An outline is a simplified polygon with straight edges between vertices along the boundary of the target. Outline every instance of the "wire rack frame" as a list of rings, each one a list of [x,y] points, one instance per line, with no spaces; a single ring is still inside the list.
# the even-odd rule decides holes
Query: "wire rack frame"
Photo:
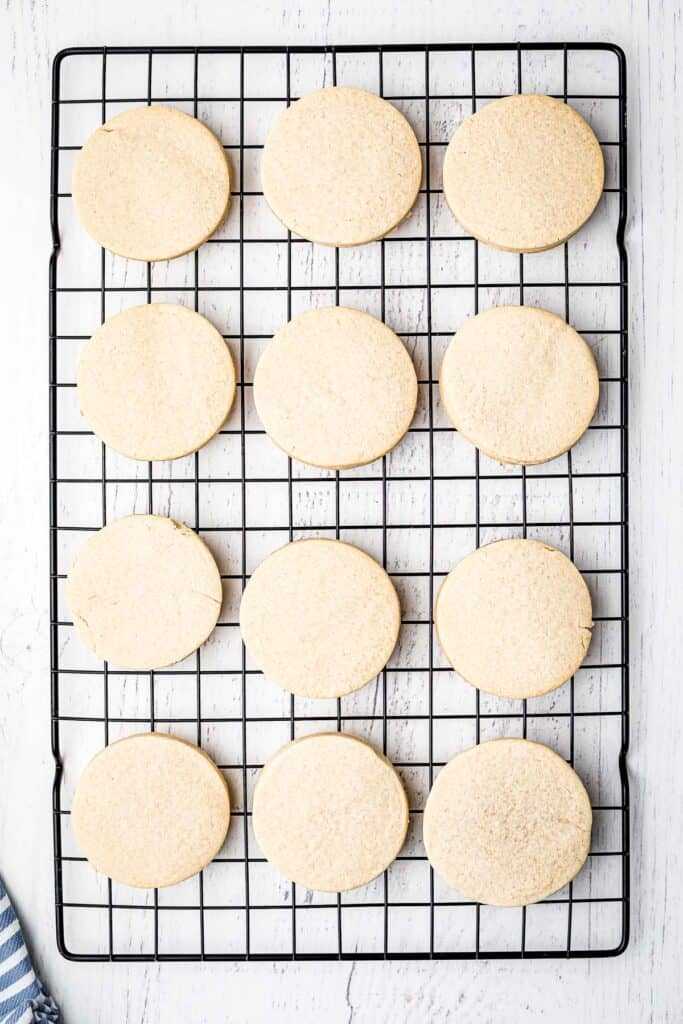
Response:
[[[600,43],[504,43],[334,47],[79,47],[61,51],[54,60],[52,91],[51,218],[53,249],[49,267],[50,557],[52,749],[54,759],[53,820],[57,945],[66,959],[92,961],[209,960],[334,960],[525,958],[613,956],[625,950],[629,936],[628,663],[628,598],[627,375],[628,341],[627,257],[624,242],[627,201],[626,156],[626,62],[619,47]],[[335,712],[302,715],[293,696],[287,713],[252,718],[247,712],[250,681],[255,675],[242,646],[239,670],[239,714],[215,716],[204,714],[206,681],[222,670],[205,666],[198,651],[193,666],[173,672],[195,691],[196,715],[159,716],[154,693],[167,672],[144,673],[149,690],[149,715],[111,716],[110,689],[123,674],[103,664],[84,673],[103,699],[101,715],[63,711],[63,686],[82,671],[63,665],[61,631],[70,628],[60,590],[66,573],[60,553],[60,535],[97,529],[108,521],[108,484],[142,483],[139,477],[108,476],[108,451],[102,443],[98,473],[73,478],[61,474],[59,439],[89,435],[89,431],[62,427],[59,393],[75,384],[60,379],[60,346],[87,338],[87,334],[60,334],[59,309],[64,294],[99,297],[100,320],[105,320],[107,296],[117,291],[138,292],[136,301],[151,301],[158,291],[183,293],[199,311],[202,291],[198,252],[193,253],[193,284],[158,288],[148,263],[144,284],[108,286],[105,251],[100,251],[100,285],[60,286],[58,269],[61,252],[60,202],[71,200],[60,171],[61,155],[80,146],[63,144],[60,132],[63,110],[71,103],[95,105],[104,123],[109,105],[119,103],[184,102],[196,116],[204,99],[199,88],[201,62],[207,55],[231,57],[240,67],[237,93],[219,98],[239,105],[239,142],[233,153],[239,159],[238,278],[233,284],[210,287],[238,295],[238,330],[223,336],[239,344],[239,422],[222,430],[221,437],[235,436],[239,447],[239,472],[221,475],[203,472],[199,454],[192,456],[193,526],[205,536],[228,535],[240,552],[240,571],[221,573],[241,589],[247,582],[249,532],[272,530],[291,540],[302,532],[295,519],[295,486],[320,479],[295,470],[287,459],[287,518],[271,527],[249,523],[247,485],[283,485],[283,476],[248,473],[248,439],[263,432],[249,424],[244,401],[249,386],[244,343],[264,337],[245,331],[245,293],[284,291],[289,319],[297,292],[317,289],[293,282],[294,247],[305,243],[288,232],[282,237],[246,237],[244,199],[261,195],[244,187],[244,155],[261,147],[245,138],[245,108],[247,101],[292,103],[291,61],[304,55],[331,62],[332,85],[338,83],[338,61],[348,55],[377,59],[379,93],[391,99],[424,103],[425,137],[421,141],[426,166],[424,231],[400,236],[425,245],[425,278],[418,284],[402,283],[401,288],[425,287],[426,330],[397,332],[421,350],[426,363],[424,423],[411,427],[411,433],[426,435],[427,471],[394,473],[388,456],[381,459],[381,473],[354,472],[353,481],[377,484],[381,494],[380,559],[392,575],[427,582],[428,618],[404,618],[402,627],[427,626],[429,638],[425,665],[384,669],[378,681],[382,712],[354,714],[338,699]],[[432,185],[434,153],[443,143],[430,138],[430,104],[464,100],[472,106],[501,94],[477,90],[477,61],[482,55],[500,53],[516,60],[516,91],[523,91],[523,60],[542,50],[562,60],[560,99],[576,101],[612,100],[618,104],[618,136],[600,142],[616,156],[616,180],[604,190],[619,197],[616,238],[618,281],[572,281],[569,242],[564,245],[562,275],[551,283],[562,290],[565,319],[569,319],[572,287],[618,287],[618,326],[582,334],[599,334],[618,346],[618,370],[601,376],[601,388],[617,388],[618,422],[594,425],[591,430],[618,432],[618,467],[609,470],[577,471],[569,452],[563,472],[519,472],[512,477],[522,488],[518,515],[502,524],[482,513],[486,485],[510,478],[487,466],[476,451],[472,471],[441,473],[435,459],[439,435],[454,432],[440,423],[435,403],[434,343],[453,332],[434,328],[432,248],[434,242],[465,242],[472,250],[472,280],[439,282],[439,288],[470,288],[476,314],[486,288],[515,290],[517,302],[549,283],[530,280],[521,254],[515,281],[482,281],[480,243],[464,234],[440,234],[433,223],[432,198],[442,191]],[[285,724],[292,739],[310,721],[337,730],[365,720],[379,727],[378,740],[386,754],[395,720],[427,724],[426,757],[395,762],[400,770],[423,769],[429,786],[442,763],[435,742],[435,727],[465,721],[473,726],[476,743],[489,722],[512,722],[523,737],[534,723],[551,718],[568,725],[568,761],[574,765],[578,730],[587,720],[615,720],[619,730],[617,759],[618,801],[594,804],[594,815],[609,814],[617,821],[617,848],[591,849],[588,862],[614,865],[618,869],[609,895],[578,895],[574,883],[539,906],[561,914],[560,941],[534,943],[529,937],[529,907],[516,911],[512,940],[486,939],[490,910],[442,891],[430,867],[420,898],[396,900],[386,871],[367,900],[353,893],[313,901],[292,885],[278,902],[260,899],[254,867],[263,864],[249,831],[250,774],[261,766],[248,758],[248,727],[265,723]],[[442,569],[435,566],[435,540],[441,531],[473,530],[475,544],[500,525],[521,535],[550,527],[566,529],[572,559],[579,529],[617,528],[619,566],[590,568],[591,576],[617,575],[619,594],[618,614],[594,617],[597,621],[619,626],[618,657],[595,667],[619,673],[618,706],[585,710],[577,699],[580,684],[571,679],[565,709],[536,710],[536,701],[491,711],[478,690],[466,714],[440,709],[434,687],[449,669],[436,658],[431,612]],[[184,725],[201,746],[206,723],[235,725],[242,747],[235,762],[219,766],[230,774],[234,813],[230,831],[241,830],[242,846],[238,856],[219,856],[216,861],[244,871],[240,901],[223,904],[207,897],[202,872],[191,905],[167,903],[156,890],[143,905],[121,899],[109,880],[97,898],[73,899],[64,887],[67,869],[87,867],[65,838],[69,812],[64,799],[64,728],[75,723],[101,726],[104,744],[122,721],[134,731]],[[254,241],[286,246],[286,282],[246,285],[244,254]],[[613,55],[616,69],[612,86],[582,92],[569,90],[571,61],[584,51]],[[576,483],[610,479],[618,485],[618,517],[579,519],[575,514]],[[212,483],[231,483],[239,488],[239,525],[201,526],[202,488]],[[284,60],[284,95],[246,96],[245,61],[265,54]],[[154,95],[154,61],[166,55],[184,55],[193,62],[192,90],[177,96]],[[96,486],[100,493],[100,522],[60,523],[64,486],[76,482]],[[108,93],[108,58],[130,55],[147,63],[144,95],[120,97]],[[410,672],[424,672],[428,681],[426,709],[405,715],[388,711],[388,677],[411,679]],[[389,488],[403,483],[428,485],[428,521],[389,521]],[[417,570],[391,571],[388,547],[393,531],[428,531],[426,562]],[[404,53],[424,63],[424,91],[396,96],[385,88],[385,60]],[[62,95],[63,62],[97,57],[101,63],[99,90],[73,99]],[[441,483],[471,483],[474,491],[474,512],[462,519],[436,521],[436,488]],[[532,516],[529,489],[539,480],[562,481],[567,490],[568,518]],[[449,53],[469,62],[469,88],[431,90],[430,62]],[[255,911],[287,915],[287,939],[283,947],[263,949],[256,942],[252,921]],[[594,940],[590,924],[575,941],[577,913],[617,909],[619,934],[605,946]],[[142,911],[153,924],[148,945],[118,949],[117,914]],[[195,938],[178,951],[167,951],[161,940],[161,914],[193,915]],[[335,537],[365,529],[366,523],[345,522],[341,509],[345,473],[330,474],[334,510],[330,520],[315,527]],[[66,934],[65,916],[72,911],[104,919],[104,936],[89,944],[87,926],[79,943]],[[379,925],[373,948],[346,940],[347,914],[375,915]],[[393,944],[394,912],[402,911],[426,924],[423,942]],[[397,241],[391,236],[379,243],[379,317],[385,319],[391,285],[387,278],[388,252]],[[210,936],[209,919],[222,911],[239,924],[239,940],[224,944]],[[306,946],[301,937],[316,910],[334,923],[321,948]],[[467,915],[467,938],[442,935],[442,915],[450,911]],[[337,304],[349,289],[362,293],[370,285],[343,283],[337,248],[331,290]],[[154,485],[163,482],[149,463],[146,476],[147,512],[154,508]],[[397,860],[427,865],[419,841],[416,850]],[[412,806],[411,819],[420,819],[422,806]]]

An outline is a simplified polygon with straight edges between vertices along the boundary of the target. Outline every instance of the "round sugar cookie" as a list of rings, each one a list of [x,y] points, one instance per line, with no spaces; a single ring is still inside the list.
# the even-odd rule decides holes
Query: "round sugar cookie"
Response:
[[[379,564],[362,550],[346,542],[323,538],[314,538],[290,543],[270,554],[255,570],[244,591],[240,608],[240,628],[246,648],[258,667],[268,678],[286,691],[305,697],[328,698],[340,697],[362,687],[376,676],[386,664],[398,639],[401,614],[398,596],[389,576]]]
[[[591,350],[579,334],[560,317],[541,309],[519,306],[505,306],[487,310],[465,321],[452,340],[443,359],[439,379],[442,402],[450,419],[459,432],[490,457],[505,463],[532,465],[550,460],[570,449],[586,430],[594,414],[599,396],[599,376]]]
[[[465,120],[456,131],[447,149],[443,171],[444,194],[457,221],[478,240],[499,249],[515,252],[537,252],[557,246],[577,232],[591,216],[600,199],[604,182],[604,162],[600,145],[591,127],[571,106],[549,96],[522,94],[496,100]]]
[[[171,259],[196,249],[216,230],[225,217],[230,202],[230,175],[228,162],[222,144],[204,124],[181,111],[161,106],[146,106],[125,111],[110,119],[90,136],[79,153],[74,166],[72,191],[77,213],[85,229],[101,246],[123,257],[146,261]]]
[[[273,212],[287,228],[310,241],[332,246],[353,246],[381,238],[398,225],[409,213],[418,195],[422,173],[422,161],[417,139],[406,118],[392,105],[375,94],[349,87],[328,87],[309,93],[294,103],[279,116],[267,136],[261,162],[261,178],[264,195]]]
[[[435,625],[440,645],[450,664],[468,683],[483,691],[510,699],[528,698],[544,694],[560,686],[574,674],[584,660],[591,640],[592,608],[589,591],[580,573],[569,559],[558,550],[535,540],[513,539],[494,542],[472,552],[451,571],[440,588],[435,606]]]
[[[142,888],[162,887],[177,883],[201,871],[219,851],[227,833],[230,817],[230,801],[226,780],[208,755],[192,744],[163,733],[143,733],[124,738],[104,748],[89,762],[78,783],[71,811],[71,822],[78,845],[96,870],[125,885]]]
[[[130,308],[106,320],[84,347],[78,364],[77,381],[81,412],[96,434],[109,446],[129,458],[154,461],[179,458],[197,450],[220,430],[233,403],[235,391],[235,371],[229,349],[219,332],[201,315],[179,304],[157,303]]]
[[[257,841],[267,859],[288,879],[309,889],[327,892],[347,891],[368,883],[379,875],[394,861],[404,842],[408,825],[408,802],[401,780],[390,762],[365,742],[343,733],[323,733],[302,737],[282,747],[266,763],[258,779],[254,795],[252,821]]]
[[[198,648],[212,632],[219,616],[222,600],[221,578],[212,554],[201,539],[188,527],[169,518],[155,515],[130,515],[114,521],[91,536],[78,551],[69,571],[66,584],[67,602],[80,640],[100,658],[121,669],[148,670],[161,668],[178,662]]]
[[[424,813],[424,840],[429,861],[439,877],[463,896],[493,906],[522,906],[542,900],[568,883],[583,866],[589,851],[592,821],[591,803],[582,781],[566,761],[545,745],[521,739],[503,739],[489,741],[459,753],[440,771],[429,794]]]
[[[404,345],[389,327],[370,315],[355,309],[335,306],[306,311],[279,329],[259,360],[254,379],[254,399],[257,411],[270,439],[294,459],[317,467],[343,469],[370,463],[392,449],[409,429],[417,405],[418,385],[413,363]]]

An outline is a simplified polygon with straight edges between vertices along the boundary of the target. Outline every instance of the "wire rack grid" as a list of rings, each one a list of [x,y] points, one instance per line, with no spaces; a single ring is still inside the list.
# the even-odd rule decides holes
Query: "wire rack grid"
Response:
[[[626,947],[629,929],[627,422],[626,103],[624,55],[610,43],[345,47],[77,48],[58,53],[54,63],[52,117],[50,311],[50,506],[53,805],[57,942],[62,955],[75,960],[227,960],[580,957],[616,955]],[[504,734],[546,741],[575,766],[588,786],[595,814],[588,864],[574,882],[541,904],[507,911],[462,900],[433,876],[421,840],[421,812],[435,774],[459,749]],[[355,305],[385,320],[405,340],[419,373],[420,399],[414,424],[399,448],[370,466],[343,472],[317,471],[289,460],[266,439],[254,411],[250,386],[259,354],[277,326],[307,307],[333,303]],[[394,102],[414,125],[423,152],[424,180],[412,215],[385,240],[351,250],[326,249],[291,236],[271,215],[260,191],[257,160],[269,125],[280,110],[311,88],[337,83],[369,88]],[[309,701],[284,695],[251,665],[238,636],[238,600],[251,571],[267,553],[290,539],[319,535],[349,539],[380,559],[400,591],[404,619],[399,645],[377,681],[340,701]],[[593,219],[574,239],[550,253],[517,256],[488,249],[461,231],[444,204],[440,179],[444,150],[459,121],[495,97],[521,91],[549,93],[573,104],[594,126],[602,145],[607,170],[605,194]],[[505,702],[471,689],[445,663],[433,636],[432,612],[437,586],[457,560],[478,545],[510,535],[536,537],[562,548],[582,570],[592,592],[596,625],[589,657],[571,682],[546,698]],[[502,302],[541,305],[563,315],[584,335],[599,362],[601,398],[594,424],[570,453],[538,468],[503,467],[480,454],[453,431],[440,406],[436,373],[446,344],[465,317]],[[233,352],[239,377],[236,405],[219,436],[197,454],[171,463],[140,464],[123,458],[93,437],[78,412],[74,371],[81,346],[100,322],[122,308],[153,300],[184,302],[216,323]],[[412,804],[408,841],[396,863],[371,885],[336,897],[304,891],[278,877],[261,855],[249,823],[253,783],[264,760],[289,738],[326,729],[343,729],[369,740],[394,760]],[[233,201],[224,226],[199,251],[168,263],[140,264],[113,257],[89,240],[76,221],[69,189],[73,157],[92,129],[122,109],[157,101],[201,117],[223,141],[234,173]],[[117,737],[156,728],[193,740],[209,752],[228,779],[234,811],[226,845],[205,872],[179,886],[148,893],[129,889],[96,875],[81,856],[69,829],[69,806],[77,776],[96,750]],[[186,521],[209,543],[221,570],[226,598],[215,634],[201,650],[170,670],[124,673],[95,660],[76,640],[62,589],[72,556],[88,534],[122,514],[153,511]]]

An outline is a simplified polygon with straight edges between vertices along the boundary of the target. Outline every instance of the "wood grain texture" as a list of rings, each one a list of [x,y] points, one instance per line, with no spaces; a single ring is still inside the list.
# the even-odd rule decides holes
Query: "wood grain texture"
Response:
[[[678,951],[683,939],[683,788],[678,760],[683,703],[680,679],[681,535],[678,522],[683,504],[683,473],[680,454],[683,403],[681,209],[683,19],[678,1],[579,0],[570,6],[492,0],[475,5],[438,0],[417,5],[395,0],[321,2],[205,4],[172,0],[103,2],[8,0],[0,16],[0,52],[4,88],[0,91],[7,152],[0,166],[2,225],[0,335],[3,347],[0,400],[3,431],[0,449],[0,565],[0,869],[25,923],[38,965],[64,1009],[65,1024],[119,1024],[278,1020],[467,1022],[532,1021],[679,1022],[683,993]],[[431,964],[74,965],[59,960],[54,941],[50,816],[48,596],[47,581],[47,316],[44,301],[50,243],[47,208],[51,58],[60,47],[77,44],[433,41],[513,39],[611,40],[624,46],[629,64],[629,123],[631,330],[632,747],[629,760],[633,806],[632,939],[627,954],[613,961]]]

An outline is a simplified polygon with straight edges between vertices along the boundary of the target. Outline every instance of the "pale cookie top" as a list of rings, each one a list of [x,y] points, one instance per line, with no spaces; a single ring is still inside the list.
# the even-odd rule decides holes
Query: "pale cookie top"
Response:
[[[240,609],[240,624],[243,640],[252,659],[268,678],[284,689],[301,696],[324,698],[339,697],[358,689],[375,677],[387,663],[398,638],[401,614],[398,596],[389,576],[375,560],[355,546],[334,539],[314,538],[290,543],[272,553],[256,569],[245,588]]]
[[[96,434],[108,445],[129,458],[145,460],[174,459],[197,450],[221,428],[231,408],[235,392],[235,371],[229,350],[221,335],[203,316],[178,304],[157,303],[130,308],[108,319],[94,334],[83,350],[79,361],[77,379],[81,412]]]
[[[559,316],[533,307],[505,306],[487,310],[465,321],[452,340],[443,359],[439,378],[441,399],[452,424],[485,454],[502,462],[529,465],[545,462],[568,450],[585,432],[595,412],[599,395],[599,378],[592,352],[580,335]]]
[[[558,550],[535,540],[514,539],[494,542],[476,550],[462,560],[449,574],[439,590],[435,610],[435,624],[439,642],[446,657],[455,670],[470,684],[486,692],[511,699],[538,696],[557,688],[572,676],[584,660],[591,640],[592,610],[590,594],[582,576],[570,560]]]
[[[220,575],[212,555],[202,540],[185,525],[158,515],[130,515],[114,521],[91,536],[78,551],[69,571],[66,584],[67,601],[80,640],[100,658],[121,669],[142,670],[158,669],[178,662],[199,647],[213,630],[221,610],[222,588]]]
[[[261,160],[261,178],[264,195],[271,209],[287,228],[308,240],[332,246],[349,246],[361,244],[383,237],[405,218],[417,198],[422,174],[422,162],[418,142],[408,121],[395,107],[375,94],[348,87],[329,87],[312,92],[295,102],[280,115],[269,132]]]
[[[446,200],[458,222],[477,239],[499,249],[516,252],[534,252],[551,248],[563,242],[580,229],[592,214],[601,197],[604,181],[604,163],[601,148],[591,127],[573,108],[552,97],[522,94],[496,100],[465,120],[456,131],[447,149],[443,171],[443,183]]]
[[[440,878],[464,897],[497,906],[522,906],[542,900],[568,883],[579,872],[589,852],[592,818],[590,799],[577,773],[558,755],[545,745],[520,739],[498,739],[475,746],[457,755],[439,772],[429,795],[424,814],[424,840],[429,861]]]
[[[394,860],[402,847],[408,827],[408,802],[401,780],[390,762],[362,740],[340,733],[322,733],[300,738],[284,746],[271,757],[261,772],[254,793],[252,821],[257,841],[267,859],[288,879],[309,889],[328,892],[346,891],[368,883],[384,871]]]
[[[304,312],[279,329],[259,360],[254,379],[254,404],[269,437],[292,458],[318,467],[341,469],[366,464],[385,454],[399,442],[410,426],[417,404],[418,386],[414,365],[404,345],[387,325],[360,310],[334,306]]]
[[[222,144],[204,124],[181,111],[161,106],[150,106],[128,110],[112,118],[90,136],[79,153],[74,166],[72,192],[78,215],[87,232],[103,247],[121,256],[146,261],[170,259],[196,249],[214,232],[224,219],[230,200],[230,175],[228,162]]]
[[[142,888],[162,887],[177,883],[201,871],[220,850],[228,830],[230,815],[230,798],[224,777],[209,757],[195,745],[162,733],[144,733],[127,737],[104,748],[89,763],[79,781],[74,798],[70,819],[78,845],[96,870],[125,885]]]

